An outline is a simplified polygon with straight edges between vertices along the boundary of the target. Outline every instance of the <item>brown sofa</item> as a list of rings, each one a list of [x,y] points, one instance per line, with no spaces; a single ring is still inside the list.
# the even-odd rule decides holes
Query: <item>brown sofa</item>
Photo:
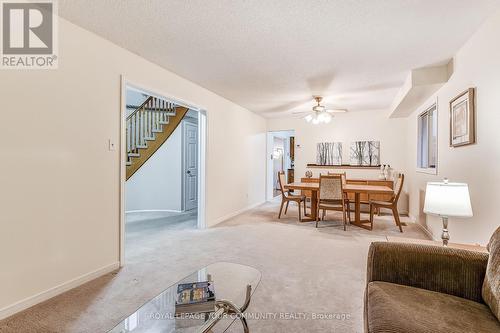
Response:
[[[500,227],[493,235],[488,245],[489,254],[465,250],[419,244],[380,242],[372,243],[369,250],[367,270],[367,284],[365,292],[365,332],[370,333],[435,333],[442,332],[465,333],[500,332]]]

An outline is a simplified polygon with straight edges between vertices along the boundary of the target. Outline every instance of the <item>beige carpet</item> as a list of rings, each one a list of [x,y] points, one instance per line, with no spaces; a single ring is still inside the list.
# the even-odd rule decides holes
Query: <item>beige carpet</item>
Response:
[[[400,234],[390,215],[377,218],[374,230],[370,232],[351,225],[345,233],[337,222],[322,222],[320,228],[315,229],[313,223],[297,223],[297,207],[291,204],[287,217],[277,220],[279,202],[267,203],[208,230],[197,230],[177,228],[173,230],[166,229],[146,233],[144,238],[136,237],[127,244],[127,264],[123,269],[90,282],[0,322],[0,333],[13,332],[106,332],[144,303],[181,278],[201,267],[217,261],[235,262],[254,266],[262,272],[262,280],[255,293],[248,311],[263,313],[306,313],[308,319],[254,320],[249,322],[251,332],[363,332],[363,296],[365,280],[367,251],[371,241],[384,241],[386,235],[419,238],[426,238],[425,234],[417,225],[409,223]],[[311,319],[312,313],[331,313],[348,315],[343,319]],[[238,324],[230,332],[241,332]]]

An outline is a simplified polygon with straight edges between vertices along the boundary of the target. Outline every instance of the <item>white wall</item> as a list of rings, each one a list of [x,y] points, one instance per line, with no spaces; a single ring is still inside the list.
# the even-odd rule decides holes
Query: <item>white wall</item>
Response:
[[[450,219],[449,228],[452,242],[476,242],[485,245],[494,230],[500,225],[498,214],[498,201],[500,197],[500,133],[500,43],[498,43],[498,35],[500,31],[500,11],[482,26],[454,57],[454,72],[448,83],[443,86],[439,91],[408,118],[408,133],[407,137],[408,147],[408,181],[410,193],[410,213],[422,224],[428,228],[436,239],[440,239],[442,225],[440,219],[435,217],[427,217],[422,213],[426,182],[431,181],[439,181],[446,177],[453,181],[468,183],[475,217],[468,219]],[[456,148],[449,147],[449,101],[469,87],[476,87],[477,131],[477,144]],[[434,102],[438,98],[438,175],[434,176],[416,172],[417,141],[417,116],[422,109]]]
[[[326,173],[327,169],[306,168],[307,163],[316,163],[316,144],[320,142],[343,142],[343,164],[349,164],[349,152],[350,142],[362,140],[373,140],[380,141],[381,149],[381,164],[389,164],[397,170],[403,170],[406,165],[404,150],[406,146],[406,121],[402,119],[388,119],[384,111],[364,111],[341,114],[336,114],[330,124],[313,125],[300,118],[290,118],[268,119],[268,131],[295,129],[295,144],[301,146],[295,148],[295,178],[298,179],[304,176],[306,170],[311,170],[315,176],[320,173]],[[378,177],[379,170],[346,169],[347,175],[351,177]]]
[[[182,169],[182,124],[179,125],[168,139],[126,182],[125,194],[126,198],[125,208],[127,212],[145,210],[163,210],[182,211],[182,178],[183,174]]]
[[[59,70],[0,71],[0,101],[1,105],[0,140],[3,144],[0,172],[0,263],[0,317],[62,290],[115,267],[119,260],[119,151],[108,151],[108,138],[118,144],[120,136],[121,74],[137,85],[182,100],[206,109],[208,120],[206,198],[206,221],[210,226],[239,211],[265,200],[265,119],[203,88],[60,18],[59,25]],[[19,301],[17,308],[10,306]],[[50,293],[45,293],[52,288],[57,288]],[[39,298],[31,298],[40,293]]]

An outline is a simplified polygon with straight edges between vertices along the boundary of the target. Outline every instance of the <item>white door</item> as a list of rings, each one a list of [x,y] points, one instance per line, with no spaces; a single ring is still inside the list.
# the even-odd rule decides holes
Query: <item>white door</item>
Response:
[[[183,143],[184,159],[183,163],[184,167],[184,180],[183,184],[184,202],[184,210],[191,210],[197,208],[198,204],[197,202],[198,196],[197,189],[198,191],[198,128],[197,124],[184,121],[183,124]]]

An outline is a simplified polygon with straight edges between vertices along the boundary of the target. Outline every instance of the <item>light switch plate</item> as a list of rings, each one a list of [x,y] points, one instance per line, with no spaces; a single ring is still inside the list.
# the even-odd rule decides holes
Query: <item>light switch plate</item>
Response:
[[[114,151],[116,150],[116,146],[115,142],[111,139],[108,140],[109,151]]]

